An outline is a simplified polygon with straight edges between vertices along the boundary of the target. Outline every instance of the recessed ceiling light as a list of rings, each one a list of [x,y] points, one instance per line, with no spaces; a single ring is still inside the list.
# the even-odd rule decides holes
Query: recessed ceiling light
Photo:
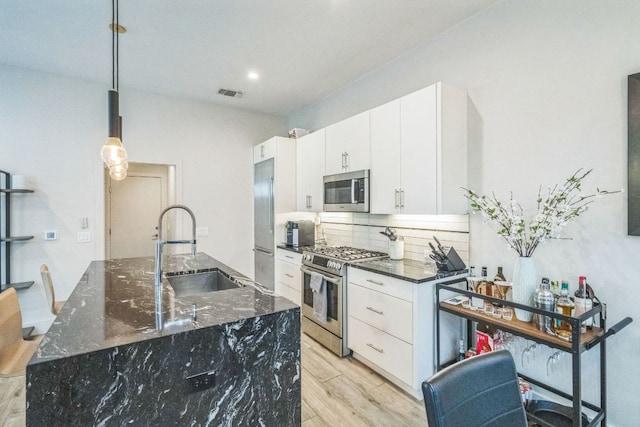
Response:
[[[254,71],[250,72],[249,72],[247,76],[250,80],[257,80],[259,78],[259,74],[256,72],[252,72]]]

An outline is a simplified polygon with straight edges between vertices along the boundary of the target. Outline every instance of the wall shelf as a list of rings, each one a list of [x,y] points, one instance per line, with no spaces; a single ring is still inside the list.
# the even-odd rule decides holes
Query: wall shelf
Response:
[[[0,170],[0,195],[2,195],[0,214],[0,244],[0,277],[0,292],[12,287],[17,290],[28,288],[33,285],[34,281],[18,282],[11,282],[11,245],[17,243],[26,242],[33,239],[35,236],[11,236],[11,195],[34,193],[32,189],[11,188],[12,179],[10,173],[5,171]]]
[[[592,410],[595,414],[587,426],[591,427],[597,425],[606,426],[606,339],[621,330],[633,321],[628,316],[607,330],[606,323],[606,310],[604,304],[595,304],[592,309],[577,317],[571,317],[525,305],[503,300],[469,291],[467,288],[451,282],[436,284],[436,299],[437,303],[436,318],[436,364],[438,371],[455,362],[451,361],[440,362],[440,317],[443,312],[455,315],[466,320],[467,326],[467,342],[471,341],[474,322],[480,322],[510,333],[571,354],[572,392],[567,393],[552,387],[539,380],[520,374],[526,381],[572,402],[572,423],[574,427],[582,426],[582,407]],[[508,320],[501,319],[458,305],[454,305],[445,301],[455,294],[478,298],[500,305],[524,310],[569,322],[572,326],[571,342],[541,331],[532,323],[523,322],[516,319]],[[600,403],[596,404],[582,400],[581,387],[581,354],[599,346],[600,354],[599,372],[600,392]],[[596,326],[584,333],[580,333],[581,322],[596,316],[598,321]],[[542,426],[552,426],[529,412],[528,417]]]

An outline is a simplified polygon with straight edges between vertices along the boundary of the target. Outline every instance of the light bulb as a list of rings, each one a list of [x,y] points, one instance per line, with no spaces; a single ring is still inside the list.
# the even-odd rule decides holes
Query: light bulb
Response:
[[[128,162],[127,160],[123,160],[121,161],[113,162],[109,164],[109,169],[115,173],[120,173],[123,171],[127,172],[128,168]]]
[[[113,137],[109,137],[103,146],[101,150],[101,156],[104,163],[110,166],[114,164],[120,163],[127,160],[127,154],[119,138]]]
[[[127,171],[126,169],[122,169],[118,171],[115,170],[111,168],[109,174],[112,180],[119,181],[124,180],[127,176]]]

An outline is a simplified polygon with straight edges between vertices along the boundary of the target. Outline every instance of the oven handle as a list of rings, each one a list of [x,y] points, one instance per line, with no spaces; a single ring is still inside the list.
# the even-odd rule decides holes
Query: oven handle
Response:
[[[340,285],[342,281],[342,278],[338,276],[330,275],[325,274],[327,273],[312,270],[304,267],[301,267],[301,272],[306,273],[310,275],[314,272],[323,276],[323,279],[329,282],[333,283],[337,285]]]

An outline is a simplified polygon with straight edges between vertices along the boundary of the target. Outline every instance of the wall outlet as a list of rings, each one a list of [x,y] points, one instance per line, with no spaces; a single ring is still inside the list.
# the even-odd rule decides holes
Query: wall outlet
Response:
[[[77,242],[82,243],[86,243],[91,241],[91,239],[90,232],[86,231],[82,231],[84,232],[77,232]]]
[[[187,389],[188,393],[193,393],[209,389],[215,386],[216,379],[215,375],[215,371],[208,371],[188,377],[186,378],[187,384]]]
[[[209,235],[208,227],[197,227],[196,230],[196,237],[204,237]]]
[[[53,230],[49,231],[45,231],[44,234],[44,239],[48,241],[58,240],[57,239],[57,231]]]

